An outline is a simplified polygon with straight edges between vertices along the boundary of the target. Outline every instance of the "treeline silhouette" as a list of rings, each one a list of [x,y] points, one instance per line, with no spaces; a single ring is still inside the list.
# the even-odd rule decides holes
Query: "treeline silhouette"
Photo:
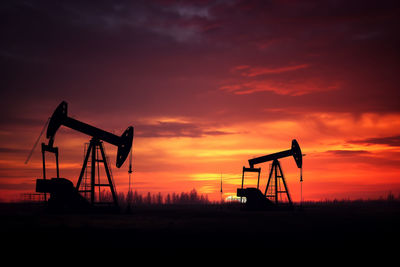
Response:
[[[210,204],[214,203],[209,200],[207,195],[199,194],[196,189],[192,189],[190,192],[172,193],[168,193],[167,195],[163,195],[159,192],[160,193],[153,194],[149,192],[145,194],[141,194],[136,191],[129,191],[126,194],[122,192],[118,194],[118,198],[119,204],[124,205],[129,205],[133,206],[142,205],[159,205],[182,204]],[[108,202],[112,202],[112,197],[111,192],[107,191],[102,191],[100,195],[101,201]]]
[[[387,195],[381,196],[377,198],[369,198],[365,199],[361,198],[357,199],[344,198],[340,199],[334,198],[336,199],[328,199],[316,201],[303,201],[302,205],[307,206],[334,206],[359,205],[361,206],[367,204],[372,205],[376,204],[377,205],[399,205],[400,203],[400,192],[396,197],[392,192],[388,192]]]

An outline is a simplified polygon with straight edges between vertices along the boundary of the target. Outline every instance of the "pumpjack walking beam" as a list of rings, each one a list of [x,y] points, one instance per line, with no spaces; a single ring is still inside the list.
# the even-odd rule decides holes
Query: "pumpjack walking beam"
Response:
[[[292,145],[291,149],[271,154],[251,159],[249,161],[250,168],[252,168],[257,164],[266,162],[290,156],[293,156],[295,160],[297,166],[300,168],[302,167],[302,155],[300,147],[298,143],[294,138],[292,141]]]
[[[93,137],[99,140],[102,140],[118,147],[117,157],[116,161],[116,165],[119,169],[122,166],[129,154],[130,150],[132,146],[134,130],[132,126],[128,127],[121,136],[118,136],[95,127],[72,118],[67,115],[68,104],[64,100],[56,109],[53,114],[51,118],[47,129],[46,136],[49,140],[49,144],[53,142],[56,133],[60,126],[64,125],[65,126]]]

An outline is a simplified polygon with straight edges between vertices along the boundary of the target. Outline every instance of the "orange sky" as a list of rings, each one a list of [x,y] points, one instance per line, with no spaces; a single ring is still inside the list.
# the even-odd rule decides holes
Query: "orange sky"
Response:
[[[36,178],[41,177],[41,156],[39,145],[27,166],[24,162],[45,122],[62,100],[69,102],[69,116],[119,135],[130,125],[135,126],[133,188],[141,193],[169,193],[196,190],[214,200],[220,200],[220,178],[222,173],[224,197],[234,195],[241,182],[241,170],[250,158],[289,149],[292,139],[297,139],[305,156],[303,166],[303,196],[305,200],[375,198],[391,193],[400,194],[400,118],[398,81],[399,59],[397,26],[399,22],[397,1],[387,1],[359,5],[340,0],[334,3],[278,1],[189,1],[184,3],[169,1],[113,3],[98,1],[95,9],[85,2],[57,4],[52,2],[4,1],[1,10],[3,41],[0,45],[1,67],[6,78],[1,81],[0,160],[0,200],[17,199],[21,193],[34,192]],[[60,150],[61,176],[76,182],[81,168],[84,144],[91,138],[63,127],[57,132],[55,144]],[[300,201],[299,172],[292,157],[280,160],[293,200]],[[115,167],[116,148],[106,143],[106,149],[111,159],[117,192],[126,192],[128,188],[127,162],[120,170]],[[262,166],[261,186],[265,188],[269,162]]]
[[[134,160],[133,188],[144,194],[149,192],[165,194],[175,192],[189,191],[194,188],[200,193],[207,194],[211,200],[220,200],[220,178],[222,172],[224,197],[234,195],[241,182],[241,167],[248,166],[247,159],[254,157],[289,149],[291,144],[291,138],[296,137],[305,153],[303,175],[303,196],[305,200],[313,200],[341,198],[376,198],[390,192],[399,193],[398,179],[399,173],[397,157],[400,151],[399,147],[365,141],[371,136],[382,134],[390,136],[397,133],[392,131],[400,127],[400,114],[379,115],[371,113],[363,114],[357,118],[347,113],[316,113],[297,120],[279,120],[267,123],[259,123],[251,122],[231,125],[220,128],[211,128],[206,130],[212,131],[231,132],[226,135],[207,135],[199,137],[138,137],[134,139]],[[9,177],[5,181],[10,184],[2,187],[3,197],[15,198],[17,193],[33,192],[35,179],[41,176],[41,155],[38,147],[28,165],[23,164],[28,153],[10,154],[14,156],[1,159],[1,174]],[[70,179],[76,183],[83,160],[83,145],[89,138],[84,135],[65,128],[57,134],[56,144],[60,148],[61,176]],[[294,201],[300,201],[299,171],[292,157],[280,160]],[[126,192],[128,188],[128,160],[120,170],[115,167],[116,148],[106,143],[106,149],[111,160],[116,185],[119,192]],[[8,143],[9,146],[25,146],[29,149],[40,130],[34,128],[29,131],[32,136],[21,142],[15,135],[16,143]],[[190,123],[184,118],[168,118],[149,118],[147,123],[156,125],[163,122]],[[268,173],[269,163],[259,165],[262,169],[260,187],[265,188]],[[53,155],[48,155],[49,177],[55,176]],[[247,186],[255,186],[257,181],[248,174],[246,181]],[[70,105],[71,113],[74,105]],[[21,137],[29,133],[21,133]],[[140,133],[140,128],[135,129]],[[3,132],[2,136],[8,135]]]

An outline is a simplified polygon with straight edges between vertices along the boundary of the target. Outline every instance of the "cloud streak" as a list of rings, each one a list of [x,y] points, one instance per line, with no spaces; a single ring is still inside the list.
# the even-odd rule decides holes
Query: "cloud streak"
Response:
[[[400,136],[390,136],[386,137],[379,137],[369,138],[358,140],[349,141],[349,143],[357,144],[372,145],[384,145],[392,147],[400,147]]]
[[[265,67],[250,67],[246,65],[244,66],[238,66],[233,69],[237,71],[238,70],[241,72],[240,75],[248,77],[253,77],[261,75],[272,74],[276,74],[293,71],[301,69],[308,68],[310,64],[299,64],[301,65],[287,66],[273,68]]]
[[[214,129],[193,123],[187,122],[167,122],[159,121],[152,124],[139,124],[135,126],[136,136],[141,137],[161,137],[165,138],[178,137],[185,137],[198,138],[206,136],[217,136],[234,134],[235,133],[222,130]]]

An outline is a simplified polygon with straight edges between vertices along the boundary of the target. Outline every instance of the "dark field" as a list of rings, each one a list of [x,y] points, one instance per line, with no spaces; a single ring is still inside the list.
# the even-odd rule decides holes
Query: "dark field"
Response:
[[[154,247],[163,248],[189,248],[193,247],[208,248],[218,247],[225,248],[273,247],[292,248],[331,248],[336,247],[361,248],[381,248],[398,246],[400,234],[400,206],[398,201],[372,201],[368,202],[322,203],[307,204],[301,209],[281,211],[243,211],[237,206],[221,206],[217,205],[199,206],[194,205],[178,206],[143,206],[133,208],[130,214],[125,213],[111,214],[104,213],[80,214],[47,214],[42,206],[30,204],[0,204],[0,227],[2,242],[9,248],[34,250],[48,248],[125,248],[135,247],[142,248]]]

